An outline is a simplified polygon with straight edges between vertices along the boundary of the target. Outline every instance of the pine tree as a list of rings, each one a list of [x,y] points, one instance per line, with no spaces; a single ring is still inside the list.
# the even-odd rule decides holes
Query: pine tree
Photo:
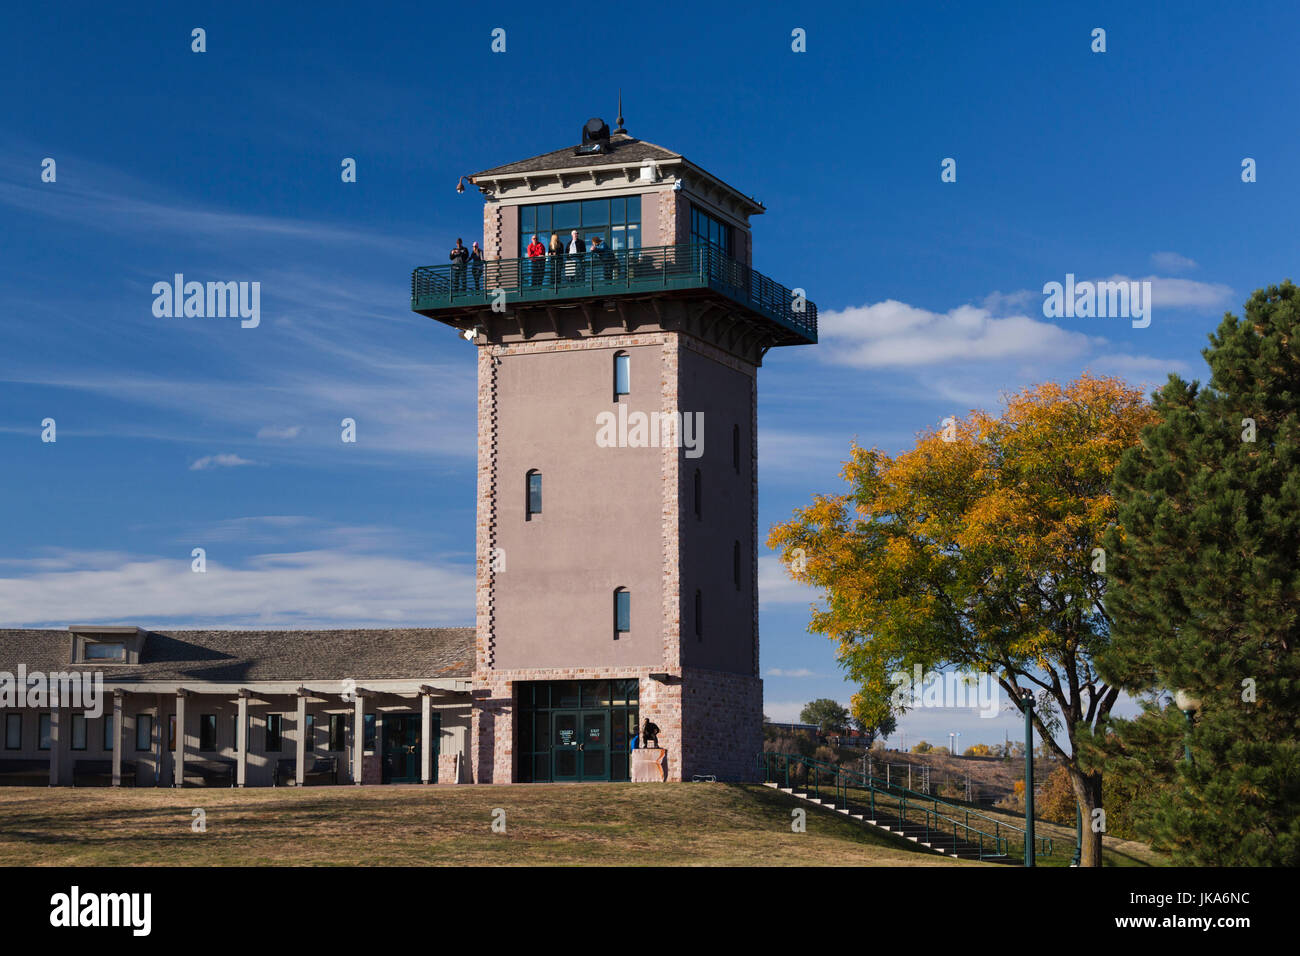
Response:
[[[1113,620],[1110,645],[1097,658],[1102,673],[1131,692],[1155,691],[1159,699],[1179,689],[1199,704],[1189,721],[1176,706],[1152,704],[1134,721],[1111,721],[1110,734],[1092,739],[1088,759],[1135,784],[1142,805],[1134,821],[1140,833],[1184,865],[1300,864],[1300,651],[1300,288],[1289,282],[1253,293],[1242,320],[1228,313],[1203,353],[1213,374],[1206,389],[1173,376],[1153,400],[1160,422],[1148,427],[1115,471],[1117,525],[1106,538],[1109,570],[1108,604]]]

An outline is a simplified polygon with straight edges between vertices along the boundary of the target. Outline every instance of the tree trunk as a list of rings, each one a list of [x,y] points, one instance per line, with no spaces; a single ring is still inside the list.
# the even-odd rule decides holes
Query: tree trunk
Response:
[[[1069,769],[1072,786],[1082,814],[1082,832],[1080,865],[1084,867],[1100,867],[1102,863],[1102,832],[1094,828],[1094,810],[1102,809],[1102,780],[1101,773],[1084,774],[1071,765]],[[1100,815],[1096,825],[1100,827],[1100,821],[1105,817]]]

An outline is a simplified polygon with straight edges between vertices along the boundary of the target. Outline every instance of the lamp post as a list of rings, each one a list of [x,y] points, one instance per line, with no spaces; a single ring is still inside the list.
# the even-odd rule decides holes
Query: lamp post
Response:
[[[1035,867],[1034,802],[1033,732],[1032,719],[1034,704],[1032,692],[1026,691],[1022,697],[1022,708],[1025,718],[1025,822],[1025,842],[1024,863],[1025,867]]]
[[[1190,748],[1190,738],[1196,713],[1201,709],[1202,703],[1200,699],[1193,696],[1187,691],[1179,689],[1175,694],[1175,704],[1183,713],[1186,719],[1186,727],[1184,743],[1185,759],[1186,763],[1192,763],[1192,754]]]
[[[961,732],[955,732],[955,747],[953,751],[953,756],[960,756],[960,740]]]

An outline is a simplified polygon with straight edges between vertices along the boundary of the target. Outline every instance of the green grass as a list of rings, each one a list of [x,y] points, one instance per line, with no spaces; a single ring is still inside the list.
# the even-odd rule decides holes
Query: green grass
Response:
[[[436,865],[991,866],[945,859],[759,785],[699,784],[640,785],[611,783],[571,785],[333,787],[229,790],[0,788],[0,865]],[[791,809],[807,809],[807,833],[791,832]],[[206,811],[206,833],[192,832],[193,809]],[[492,832],[493,810],[505,809],[506,833]]]

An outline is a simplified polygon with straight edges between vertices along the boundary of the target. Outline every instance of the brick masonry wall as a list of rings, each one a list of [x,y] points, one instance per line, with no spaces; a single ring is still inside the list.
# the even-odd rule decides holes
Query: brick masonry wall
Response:
[[[681,762],[681,779],[689,780],[696,774],[712,774],[724,781],[753,781],[757,779],[756,760],[762,749],[762,714],[763,698],[762,681],[756,677],[695,669],[684,670],[680,702],[682,729],[687,741]]]
[[[437,760],[437,782],[441,784],[452,784],[460,782],[456,779],[456,753],[439,753]]]
[[[504,210],[498,203],[485,203],[483,213],[484,218],[483,241],[482,247],[486,259],[496,259],[503,258],[504,236]],[[504,257],[513,258],[513,253],[508,253]]]

